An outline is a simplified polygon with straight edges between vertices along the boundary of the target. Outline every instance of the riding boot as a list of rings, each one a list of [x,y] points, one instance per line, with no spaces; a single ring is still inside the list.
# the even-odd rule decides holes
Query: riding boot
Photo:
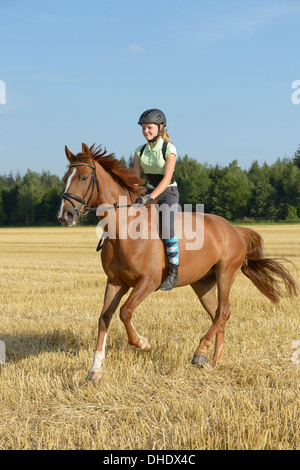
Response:
[[[172,289],[177,285],[178,279],[178,265],[176,264],[170,264],[169,267],[169,273],[167,277],[163,282],[160,287],[160,290],[167,291],[171,290]]]
[[[178,280],[178,276],[179,254],[179,248],[178,239],[176,235],[169,239],[165,239],[165,245],[168,258],[169,262],[169,272],[167,278],[163,282],[160,287],[161,290],[166,291],[173,289],[176,285]]]

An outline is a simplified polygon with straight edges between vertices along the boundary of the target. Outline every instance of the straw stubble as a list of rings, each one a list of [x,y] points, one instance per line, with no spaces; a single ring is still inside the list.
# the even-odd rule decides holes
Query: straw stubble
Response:
[[[0,365],[0,449],[143,449],[150,450],[191,449],[299,449],[299,365],[293,359],[293,342],[300,339],[298,299],[284,300],[277,306],[272,305],[241,273],[237,278],[231,293],[231,316],[226,328],[224,364],[216,368],[208,366],[200,368],[191,365],[191,359],[201,337],[209,327],[211,321],[189,286],[166,293],[160,291],[153,294],[135,311],[133,322],[138,332],[151,340],[152,350],[146,354],[128,346],[126,333],[117,311],[111,323],[108,335],[103,380],[97,383],[86,383],[85,378],[92,361],[97,331],[97,324],[102,305],[106,279],[95,249],[97,242],[95,228],[79,227],[74,229],[54,228],[0,229],[1,271],[1,321],[0,340],[6,344],[6,365]],[[300,226],[257,226],[256,230],[264,237],[266,253],[271,256],[286,256],[300,269]],[[298,279],[297,271],[291,267],[294,276]]]

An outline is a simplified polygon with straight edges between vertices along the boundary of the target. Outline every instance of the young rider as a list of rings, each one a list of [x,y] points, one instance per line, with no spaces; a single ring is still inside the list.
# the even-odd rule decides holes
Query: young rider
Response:
[[[138,123],[142,128],[142,133],[147,141],[147,145],[141,145],[136,149],[134,159],[134,168],[139,177],[142,170],[147,181],[147,190],[146,195],[137,199],[136,203],[143,204],[147,204],[155,199],[160,207],[163,203],[172,208],[172,210],[168,211],[169,217],[164,217],[164,213],[162,213],[162,236],[164,241],[169,262],[169,272],[167,277],[160,286],[161,290],[170,290],[177,285],[178,277],[179,251],[178,240],[174,230],[175,221],[179,199],[179,194],[174,175],[177,154],[175,146],[170,141],[166,127],[166,118],[164,113],[158,109],[149,109],[141,115]],[[163,236],[167,233],[167,237]]]

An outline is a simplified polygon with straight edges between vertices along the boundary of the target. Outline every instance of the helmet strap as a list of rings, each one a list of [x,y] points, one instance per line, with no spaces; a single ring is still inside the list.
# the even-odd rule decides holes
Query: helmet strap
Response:
[[[166,125],[162,125],[164,126],[159,130],[158,134],[152,139],[147,141],[150,143],[153,143],[157,141],[159,138],[163,130],[166,129]],[[159,125],[158,126],[159,128]]]

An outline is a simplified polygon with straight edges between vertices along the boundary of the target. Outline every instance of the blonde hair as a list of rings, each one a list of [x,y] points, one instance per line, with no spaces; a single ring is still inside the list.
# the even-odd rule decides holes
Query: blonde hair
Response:
[[[170,138],[168,134],[166,127],[161,133],[161,135],[160,135],[165,142],[170,142]]]

